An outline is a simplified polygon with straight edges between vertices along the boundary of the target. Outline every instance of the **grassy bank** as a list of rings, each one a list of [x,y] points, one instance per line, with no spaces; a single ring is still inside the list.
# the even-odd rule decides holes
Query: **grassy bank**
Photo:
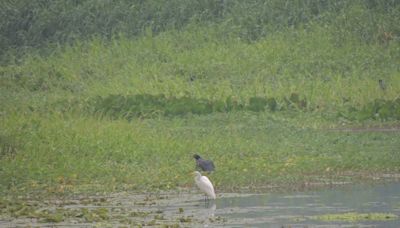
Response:
[[[6,60],[0,67],[0,189],[2,194],[40,190],[53,193],[69,191],[115,191],[125,189],[141,191],[191,186],[193,180],[189,174],[194,168],[193,152],[214,160],[218,170],[210,177],[219,190],[226,189],[317,181],[321,178],[338,179],[344,173],[399,173],[400,153],[399,131],[390,132],[370,131],[345,132],[328,130],[334,128],[377,126],[398,126],[400,117],[400,49],[396,27],[383,12],[396,16],[396,7],[379,9],[369,22],[362,19],[375,8],[356,4],[337,15],[321,13],[322,17],[310,17],[300,23],[277,22],[273,28],[265,21],[263,29],[253,28],[242,20],[236,21],[229,17],[209,23],[191,22],[181,26],[156,31],[150,27],[133,37],[128,34],[116,33],[106,39],[99,34],[65,43],[61,42],[46,46],[46,51],[33,49],[16,60]],[[382,18],[382,31],[375,22],[377,18]],[[362,22],[361,31],[350,29]]]
[[[302,114],[286,116],[279,114],[240,112],[236,113],[165,119],[127,120],[111,120],[65,115],[52,115],[43,116],[35,115],[23,116],[17,115],[3,120],[2,136],[3,152],[1,161],[2,193],[41,190],[56,193],[67,191],[83,191],[87,189],[97,191],[113,191],[126,189],[140,191],[147,189],[171,189],[193,185],[190,173],[194,168],[192,154],[196,152],[213,159],[217,166],[217,171],[211,178],[219,190],[252,186],[264,186],[270,184],[297,184],[309,181],[318,181],[320,177],[336,179],[344,172],[371,173],[399,172],[398,168],[399,149],[399,132],[384,133],[380,132],[332,132],[325,129],[330,123],[323,119]]]

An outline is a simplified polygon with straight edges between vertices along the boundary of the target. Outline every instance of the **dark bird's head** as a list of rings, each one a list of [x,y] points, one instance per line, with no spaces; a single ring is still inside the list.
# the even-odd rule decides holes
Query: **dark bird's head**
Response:
[[[198,154],[194,154],[194,156],[193,157],[197,160],[201,158]]]

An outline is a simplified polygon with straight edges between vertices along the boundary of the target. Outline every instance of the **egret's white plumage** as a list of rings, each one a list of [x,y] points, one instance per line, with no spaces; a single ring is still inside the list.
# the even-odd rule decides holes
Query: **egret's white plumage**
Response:
[[[209,197],[213,199],[216,199],[216,194],[215,196],[214,188],[211,182],[206,176],[202,176],[200,172],[196,171],[194,172],[195,178],[195,182],[196,184],[199,188],[202,191]]]

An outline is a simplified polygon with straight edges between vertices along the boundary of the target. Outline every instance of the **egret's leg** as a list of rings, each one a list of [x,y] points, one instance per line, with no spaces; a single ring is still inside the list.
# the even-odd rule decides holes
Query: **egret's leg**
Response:
[[[208,195],[205,195],[205,201],[204,201],[206,208],[208,206],[209,200]]]

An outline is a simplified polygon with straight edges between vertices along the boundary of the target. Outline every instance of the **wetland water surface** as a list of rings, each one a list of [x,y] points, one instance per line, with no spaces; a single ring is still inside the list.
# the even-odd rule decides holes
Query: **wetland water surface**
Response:
[[[391,184],[368,185],[351,185],[316,191],[299,192],[283,194],[270,194],[252,195],[241,197],[231,197],[221,198],[217,203],[217,210],[216,214],[225,218],[230,226],[236,226],[267,227],[271,226],[306,227],[324,227],[334,225],[344,227],[348,226],[355,227],[400,227],[400,221],[398,217],[400,214],[400,183],[389,183]],[[331,216],[329,220],[325,219],[329,215],[350,215],[347,218],[335,219]],[[381,218],[373,219],[367,215],[372,213],[377,214],[382,214]]]
[[[26,205],[36,205],[32,212],[15,217],[3,214],[0,218],[0,227],[11,227],[31,225],[46,226],[73,226],[77,227],[92,226],[108,227],[136,225],[148,227],[154,226],[177,227],[338,227],[400,227],[400,182],[393,183],[365,184],[338,186],[333,188],[313,191],[282,193],[250,194],[220,193],[216,201],[204,202],[203,197],[197,190],[176,194],[155,194],[137,195],[126,192],[104,196],[83,197],[63,199],[56,199],[39,202],[30,202]],[[41,213],[46,215],[41,218]],[[55,222],[54,218],[58,218]]]

